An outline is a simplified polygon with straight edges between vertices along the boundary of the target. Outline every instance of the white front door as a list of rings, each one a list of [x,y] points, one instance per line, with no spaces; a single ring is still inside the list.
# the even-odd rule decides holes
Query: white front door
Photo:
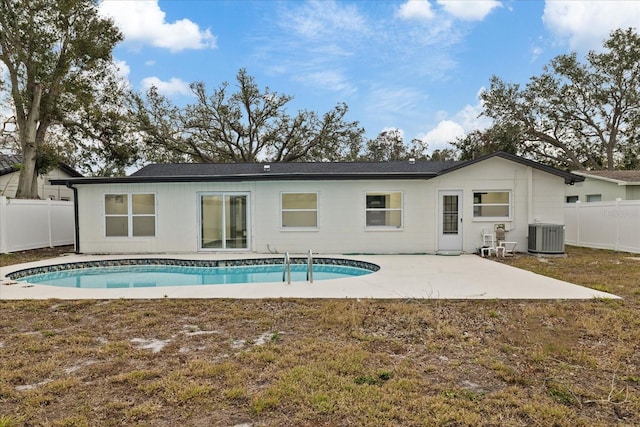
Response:
[[[443,190],[439,192],[438,245],[437,251],[463,251],[462,227],[463,223],[462,218],[462,190]]]

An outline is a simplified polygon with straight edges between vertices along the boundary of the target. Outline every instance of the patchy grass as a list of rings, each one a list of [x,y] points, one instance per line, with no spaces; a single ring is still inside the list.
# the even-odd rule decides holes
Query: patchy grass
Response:
[[[58,246],[60,247],[47,248],[3,254],[0,254],[0,267],[16,264],[30,262],[48,258],[55,257],[69,253],[71,253],[75,250],[73,246]]]
[[[558,301],[328,300],[218,300],[0,301],[0,426],[99,425],[113,426],[156,425],[350,425],[519,426],[526,425],[585,426],[636,425],[640,423],[640,260],[630,254],[568,247],[568,257],[539,259],[531,256],[517,256],[500,262],[621,295],[625,300]],[[1,256],[0,263],[12,262]]]

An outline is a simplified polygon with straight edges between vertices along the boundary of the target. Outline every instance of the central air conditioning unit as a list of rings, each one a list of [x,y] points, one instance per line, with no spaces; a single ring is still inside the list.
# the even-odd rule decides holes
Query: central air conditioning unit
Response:
[[[538,223],[538,224],[529,224],[528,245],[528,251],[530,252],[544,254],[562,254],[565,252],[564,247],[564,235],[565,225],[549,224]]]

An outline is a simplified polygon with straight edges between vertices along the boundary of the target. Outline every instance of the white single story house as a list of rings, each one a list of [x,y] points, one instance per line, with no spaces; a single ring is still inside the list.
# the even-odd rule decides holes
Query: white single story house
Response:
[[[527,251],[528,225],[532,223],[564,224],[565,186],[580,181],[582,177],[499,151],[470,161],[454,162],[430,161],[281,163],[193,164],[152,164],[127,177],[96,177],[55,179],[51,184],[64,185],[76,191],[76,251],[84,253],[159,253],[243,251],[262,253],[303,253],[311,249],[314,253],[406,253],[475,252],[482,244],[482,232],[493,232],[498,225],[504,225],[508,240],[520,242],[519,251]]]
[[[640,200],[640,170],[616,170],[612,171],[575,171],[573,173],[584,178],[584,182],[576,182],[575,185],[566,187],[565,197],[567,203],[609,201],[615,201],[616,199],[627,200]]]
[[[52,170],[45,175],[38,177],[38,196],[42,199],[47,199],[67,201],[73,200],[73,191],[63,186],[54,185],[50,184],[50,180],[59,179],[82,177],[82,175],[66,164],[61,162]],[[10,198],[15,198],[18,186],[20,170],[18,166],[22,161],[21,156],[13,154],[0,154],[0,196],[4,196]]]

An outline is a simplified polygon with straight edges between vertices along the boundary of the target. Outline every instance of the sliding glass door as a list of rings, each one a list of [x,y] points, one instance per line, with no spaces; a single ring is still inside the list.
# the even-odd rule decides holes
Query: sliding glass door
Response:
[[[229,249],[249,249],[248,210],[249,195],[245,193],[206,193],[199,196],[200,212],[200,249],[204,250]]]

